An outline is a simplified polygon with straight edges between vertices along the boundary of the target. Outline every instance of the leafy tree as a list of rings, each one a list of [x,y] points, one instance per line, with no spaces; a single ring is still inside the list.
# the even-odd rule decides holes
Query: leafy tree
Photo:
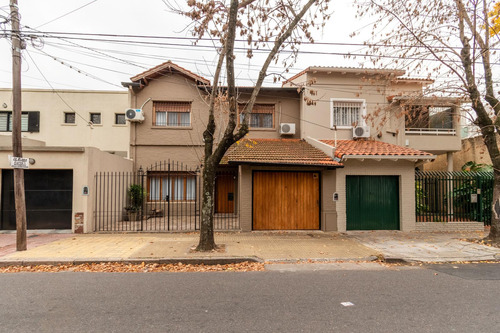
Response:
[[[500,242],[500,153],[497,141],[500,130],[500,104],[497,91],[499,79],[494,77],[493,64],[498,62],[498,54],[494,53],[490,41],[490,27],[484,24],[488,22],[488,13],[492,3],[486,0],[478,1],[443,0],[402,1],[396,0],[372,0],[368,1],[358,1],[358,14],[362,16],[374,15],[376,19],[371,38],[378,43],[371,45],[373,54],[378,56],[373,62],[406,68],[413,76],[419,73],[441,77],[443,81],[435,86],[435,92],[454,95],[459,94],[470,102],[474,122],[479,128],[491,159],[494,170],[494,184],[492,224],[488,238],[495,242]],[[498,38],[492,42],[498,44]]]
[[[477,163],[473,161],[468,161],[463,165],[461,169],[462,171],[471,172],[492,172],[493,170],[492,166],[487,164],[479,163]]]
[[[188,0],[189,10],[173,9],[192,19],[191,30],[196,38],[212,38],[219,53],[211,87],[207,87],[209,113],[206,128],[203,134],[204,143],[202,209],[200,240],[196,250],[207,251],[215,249],[213,219],[215,178],[217,168],[222,158],[231,145],[244,137],[248,132],[248,114],[252,109],[264,80],[269,75],[267,71],[270,64],[279,62],[280,52],[286,49],[291,52],[281,59],[285,70],[293,64],[298,52],[298,46],[304,38],[312,43],[311,30],[323,28],[325,20],[329,18],[328,9],[329,0],[309,0],[305,1],[283,0]],[[247,57],[252,58],[254,49],[267,52],[261,66],[252,91],[243,111],[243,120],[237,128],[237,94],[234,64],[236,56],[234,51],[236,38],[247,41]],[[221,135],[217,136],[216,112],[222,110],[227,113],[227,120]],[[224,78],[226,84],[223,88],[220,83]]]
[[[490,36],[493,37],[500,34],[500,2],[496,2],[498,3],[494,4],[493,9],[489,12],[488,13],[489,22],[490,26],[489,25]]]

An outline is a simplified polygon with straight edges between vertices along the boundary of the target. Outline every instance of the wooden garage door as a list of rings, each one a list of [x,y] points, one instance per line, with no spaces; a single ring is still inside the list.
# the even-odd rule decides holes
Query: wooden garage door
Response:
[[[320,228],[319,217],[320,211],[319,202],[320,198],[319,191],[319,173],[313,172],[265,172],[255,171],[253,177],[253,230],[316,230]]]
[[[397,176],[346,176],[346,195],[347,217],[347,230],[399,230],[399,180]]]

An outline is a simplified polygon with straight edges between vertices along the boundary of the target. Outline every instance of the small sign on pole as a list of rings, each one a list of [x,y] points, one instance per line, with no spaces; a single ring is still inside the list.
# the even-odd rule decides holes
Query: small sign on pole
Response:
[[[29,158],[18,157],[10,156],[9,154],[10,166],[13,168],[29,169]]]

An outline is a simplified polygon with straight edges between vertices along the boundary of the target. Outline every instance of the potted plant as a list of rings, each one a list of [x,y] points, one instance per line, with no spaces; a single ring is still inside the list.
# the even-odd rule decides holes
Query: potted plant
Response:
[[[124,208],[128,211],[129,221],[137,221],[140,217],[141,212],[142,214],[142,209],[145,196],[145,192],[142,186],[136,184],[132,184],[128,189],[128,196],[130,200],[130,205]]]

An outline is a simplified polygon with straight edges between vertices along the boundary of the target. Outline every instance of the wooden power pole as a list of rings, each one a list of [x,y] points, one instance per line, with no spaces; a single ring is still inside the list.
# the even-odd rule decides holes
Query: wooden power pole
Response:
[[[21,49],[24,48],[20,33],[20,21],[17,0],[10,0],[10,4],[12,31],[11,35],[12,45],[12,64],[13,86],[13,126],[12,131],[13,157],[22,157],[21,119],[22,112],[21,95]],[[27,237],[26,235],[27,229],[24,182],[24,171],[22,168],[14,167],[14,183],[16,227],[17,234],[16,243],[16,247],[17,251],[23,251],[27,249]]]

